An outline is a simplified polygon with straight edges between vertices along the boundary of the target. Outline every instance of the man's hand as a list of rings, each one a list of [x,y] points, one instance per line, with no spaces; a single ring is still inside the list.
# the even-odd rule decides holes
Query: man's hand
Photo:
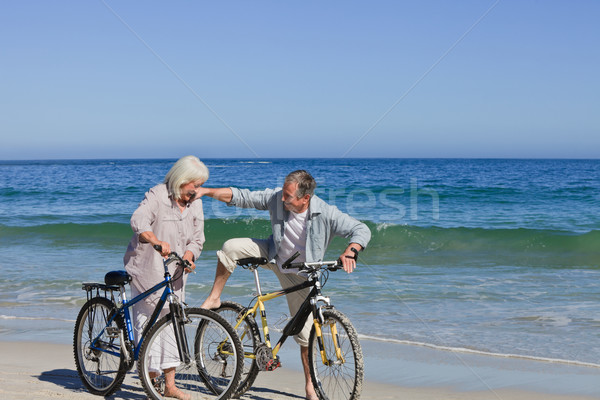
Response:
[[[200,187],[195,189],[196,193],[196,197],[199,198],[204,196],[208,196],[211,190],[210,188]]]
[[[347,273],[352,273],[356,268],[356,260],[358,256],[358,251],[362,250],[362,246],[358,245],[359,244],[351,243],[345,251],[340,257],[342,262],[343,268]]]

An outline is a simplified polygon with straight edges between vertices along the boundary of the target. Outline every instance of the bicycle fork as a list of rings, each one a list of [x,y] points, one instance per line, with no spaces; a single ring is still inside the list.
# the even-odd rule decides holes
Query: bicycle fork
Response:
[[[175,301],[173,297],[169,297],[169,303],[173,328],[180,359],[183,363],[188,364],[191,360],[189,353],[187,337],[185,333],[185,329],[184,327],[187,321],[187,317],[181,304]]]
[[[335,319],[330,322],[325,321],[323,314],[323,307],[334,308],[330,304],[329,298],[319,295],[317,295],[311,302],[313,309],[314,325],[316,338],[319,348],[319,350],[323,364],[327,366],[331,366],[337,364],[345,364],[345,359],[343,353],[340,347],[340,341]],[[333,349],[329,349],[330,353],[328,357],[324,336],[323,327],[328,325],[333,345]],[[319,301],[325,302],[325,306],[316,307]],[[335,352],[335,359],[329,359],[334,357]]]
[[[336,325],[335,320],[328,324],[332,337],[333,347],[335,354],[336,360],[332,360],[328,357],[322,330],[323,325],[318,319],[314,319],[314,324],[316,337],[319,347],[321,357],[323,364],[327,366],[331,366],[335,364],[344,364],[345,362],[341,349],[339,345],[339,336]]]

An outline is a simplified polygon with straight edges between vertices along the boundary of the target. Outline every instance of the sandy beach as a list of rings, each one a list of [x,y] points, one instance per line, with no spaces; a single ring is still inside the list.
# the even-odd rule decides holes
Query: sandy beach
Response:
[[[0,398],[9,400],[28,399],[93,399],[98,397],[86,392],[77,375],[72,356],[71,345],[35,342],[18,342],[2,341],[0,345]],[[438,399],[493,400],[535,400],[539,399],[562,400],[588,400],[600,397],[582,396],[567,394],[555,394],[516,389],[496,389],[465,391],[449,388],[428,386],[416,387],[406,387],[367,381],[362,396],[366,400],[399,399],[428,400]],[[260,374],[254,386],[242,399],[250,400],[303,399],[302,377],[300,373],[292,369],[281,368],[273,372]],[[135,373],[129,373],[121,388],[111,399],[144,399],[145,395]]]

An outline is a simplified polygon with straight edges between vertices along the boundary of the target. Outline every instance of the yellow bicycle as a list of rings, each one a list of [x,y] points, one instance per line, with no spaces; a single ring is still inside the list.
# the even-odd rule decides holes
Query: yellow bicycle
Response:
[[[301,331],[307,319],[312,313],[313,323],[309,338],[309,368],[315,390],[321,400],[351,400],[359,399],[361,394],[364,370],[362,352],[357,333],[349,319],[332,305],[329,298],[322,295],[321,290],[327,280],[330,271],[335,271],[342,268],[340,261],[331,261],[292,263],[294,256],[283,264],[282,268],[296,268],[308,278],[303,284],[263,295],[257,268],[269,262],[264,258],[247,258],[238,260],[237,264],[253,273],[256,286],[257,296],[247,308],[238,303],[226,301],[215,311],[225,318],[234,328],[241,340],[244,353],[244,365],[241,379],[234,396],[239,397],[251,387],[259,371],[271,371],[280,366],[278,353],[287,338],[297,334]],[[274,348],[271,344],[265,306],[265,302],[305,288],[311,288],[310,293],[298,311],[285,326],[281,337]],[[255,319],[259,311],[262,324],[262,336]]]

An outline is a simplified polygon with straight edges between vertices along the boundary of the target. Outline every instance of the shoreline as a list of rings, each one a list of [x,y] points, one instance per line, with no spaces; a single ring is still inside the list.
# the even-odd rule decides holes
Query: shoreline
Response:
[[[561,364],[569,366],[574,366],[594,368],[600,369],[600,364],[582,361],[572,360],[557,358],[552,358],[529,355],[501,353],[478,350],[461,347],[453,347],[438,345],[422,342],[385,338],[359,334],[360,341],[366,340],[383,343],[420,347],[440,351],[461,354],[469,354],[481,356],[492,357],[500,359],[509,359],[530,361],[537,362],[557,364]]]
[[[581,380],[576,380],[577,372],[564,366],[546,365],[524,366],[520,361],[510,360],[506,363],[491,359],[484,361],[451,354],[437,354],[421,349],[401,348],[402,356],[398,361],[389,358],[397,354],[380,353],[388,348],[374,348],[367,340],[362,349],[366,356],[366,367],[384,371],[376,381],[366,377],[361,399],[367,400],[400,398],[419,400],[448,399],[483,400],[491,399],[514,400],[539,400],[543,399],[560,400],[585,400],[600,399],[600,391],[595,394],[579,394],[566,387],[559,391],[553,390],[551,384],[561,377],[566,382],[571,382],[574,387],[581,385]],[[14,400],[34,398],[45,400],[60,398],[66,399],[99,398],[85,390],[77,374],[74,364],[71,345],[55,343],[24,341],[8,341],[0,338],[0,382],[0,397]],[[303,399],[303,377],[301,372],[293,366],[298,356],[296,351],[289,351],[283,356],[288,362],[281,368],[269,373],[260,373],[254,386],[241,400]],[[128,374],[121,388],[109,399],[144,399],[145,395],[134,371]],[[593,384],[600,372],[593,370],[586,378]],[[536,390],[536,385],[548,383],[549,390]],[[507,383],[506,378],[518,376],[525,378]]]

